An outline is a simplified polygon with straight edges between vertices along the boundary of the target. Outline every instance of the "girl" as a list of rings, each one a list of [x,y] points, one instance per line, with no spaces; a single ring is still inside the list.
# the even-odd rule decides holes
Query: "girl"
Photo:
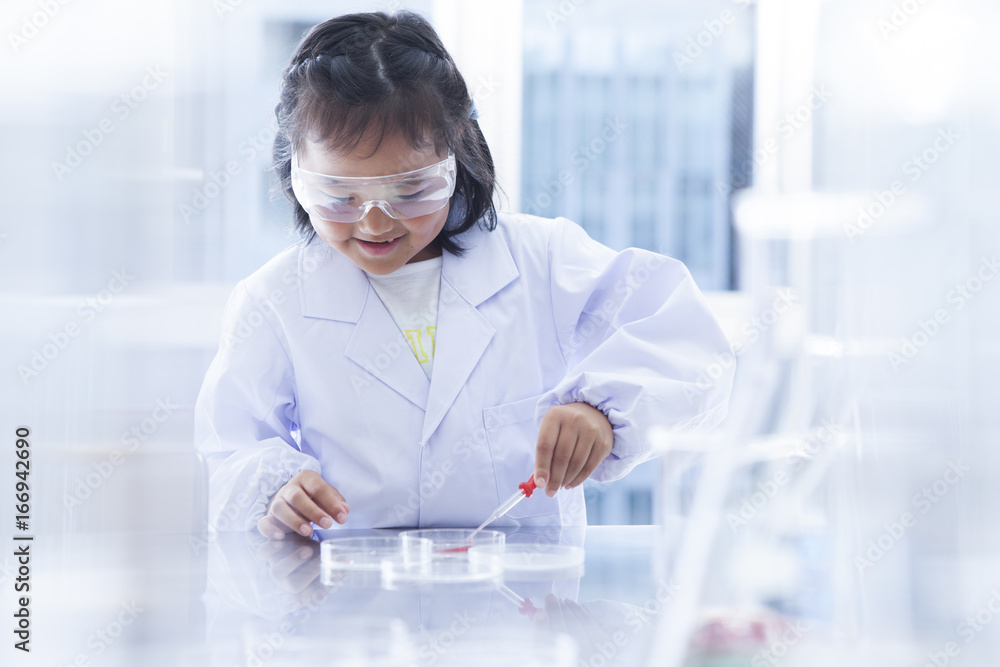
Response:
[[[582,481],[617,479],[650,455],[649,428],[711,428],[725,416],[732,374],[706,385],[703,370],[730,347],[683,264],[638,248],[615,253],[570,222],[494,211],[494,167],[465,82],[431,26],[416,13],[346,15],[316,26],[303,39],[283,75],[273,164],[303,237],[238,284],[226,305],[221,346],[207,373],[196,406],[196,439],[211,468],[210,524],[217,529],[258,529],[269,538],[347,523],[358,527],[475,526],[533,474],[539,489],[506,516],[506,525],[585,524]]]

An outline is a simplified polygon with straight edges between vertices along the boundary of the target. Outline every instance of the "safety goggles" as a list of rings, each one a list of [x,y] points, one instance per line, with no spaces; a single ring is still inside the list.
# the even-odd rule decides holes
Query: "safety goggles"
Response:
[[[445,160],[427,167],[398,174],[376,177],[339,177],[315,173],[299,168],[297,156],[293,154],[291,169],[292,188],[297,199],[310,216],[326,221],[345,223],[356,223],[365,217],[372,208],[377,207],[392,219],[408,219],[427,215],[441,209],[447,204],[455,189],[456,162],[452,152]]]

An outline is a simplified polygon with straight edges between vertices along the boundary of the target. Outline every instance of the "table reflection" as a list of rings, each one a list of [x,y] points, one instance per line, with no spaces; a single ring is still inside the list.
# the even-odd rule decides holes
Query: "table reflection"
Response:
[[[205,603],[208,608],[206,640],[209,646],[231,645],[238,635],[238,664],[250,667],[294,664],[320,657],[328,664],[448,664],[474,660],[482,664],[531,664],[537,659],[548,666],[638,664],[655,623],[650,622],[671,594],[671,587],[654,582],[651,565],[653,528],[582,528],[536,527],[505,530],[507,545],[563,545],[585,549],[585,565],[554,570],[512,573],[486,582],[389,584],[376,572],[352,573],[323,582],[320,543],[321,538],[396,535],[397,530],[323,530],[313,539],[290,534],[283,540],[269,540],[255,533],[219,534],[209,541]],[[474,657],[464,652],[477,646]]]

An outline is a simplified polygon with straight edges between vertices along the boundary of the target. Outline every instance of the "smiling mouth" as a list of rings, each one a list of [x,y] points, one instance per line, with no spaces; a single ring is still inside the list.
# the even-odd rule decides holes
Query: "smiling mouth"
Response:
[[[399,237],[384,241],[372,241],[361,239],[356,239],[358,240],[367,243],[381,245],[386,245],[398,240]]]
[[[366,253],[370,256],[379,257],[388,255],[394,251],[398,246],[403,236],[386,241],[369,241],[357,238],[353,239],[358,242],[358,246],[362,252]]]

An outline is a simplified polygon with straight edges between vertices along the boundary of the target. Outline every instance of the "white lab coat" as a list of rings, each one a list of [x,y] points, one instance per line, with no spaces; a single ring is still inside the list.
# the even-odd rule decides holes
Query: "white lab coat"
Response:
[[[476,526],[533,473],[538,426],[548,407],[580,400],[605,412],[615,432],[613,450],[591,477],[599,481],[616,480],[650,455],[649,428],[707,430],[725,417],[733,370],[706,387],[705,370],[731,348],[683,263],[645,250],[614,251],[590,239],[580,227],[567,220],[504,213],[493,233],[476,227],[459,238],[468,251],[463,257],[443,253],[433,376],[428,380],[406,341],[359,267],[319,239],[293,244],[237,285],[226,306],[220,348],[209,368],[196,404],[195,440],[210,466],[210,526],[220,529],[254,529],[274,493],[301,470],[314,470],[341,492],[351,508],[346,527]],[[582,486],[549,498],[539,491],[520,503],[499,525],[577,525],[586,523]]]

